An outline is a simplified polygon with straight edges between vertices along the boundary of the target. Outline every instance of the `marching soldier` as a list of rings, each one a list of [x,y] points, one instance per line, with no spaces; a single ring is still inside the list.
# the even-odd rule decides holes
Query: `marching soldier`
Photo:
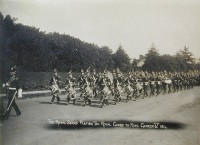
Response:
[[[110,90],[111,88],[111,81],[109,77],[108,78],[108,73],[106,72],[104,72],[104,79],[106,83],[106,84],[109,88]]]
[[[91,80],[90,84],[93,90],[93,93],[94,97],[97,97],[98,94],[97,89],[97,81],[98,77],[96,73],[96,70],[94,69],[90,78],[90,82]]]
[[[131,72],[129,72],[128,75],[127,79],[126,77],[124,82],[125,88],[125,90],[127,94],[127,100],[132,98],[134,95],[134,89],[132,88],[134,81],[132,77]],[[134,100],[136,100],[135,97]]]
[[[169,83],[168,84],[168,94],[172,92],[172,74],[170,72],[169,77],[169,78],[171,82]]]
[[[176,85],[177,93],[180,89],[180,84],[181,82],[179,73],[177,73],[176,76],[177,83]]]
[[[90,75],[90,67],[86,70],[85,75],[86,79],[90,82],[90,78],[91,80]]]
[[[158,73],[156,79],[156,90],[157,96],[160,94],[161,90],[161,83],[162,79],[161,78],[160,73]]]
[[[72,100],[73,100],[74,105],[75,103],[75,92],[76,94],[75,85],[76,80],[72,75],[72,71],[70,71],[69,74],[69,76],[66,82],[66,87],[65,88],[68,94],[67,97],[66,102],[67,100],[67,105],[71,99]]]
[[[60,95],[59,84],[61,82],[61,78],[62,77],[58,76],[58,72],[57,69],[54,69],[54,75],[50,80],[50,89],[52,93],[53,96],[51,100],[50,104],[54,104],[53,103],[56,97],[57,101],[58,104],[60,100],[59,93]]]
[[[169,80],[167,76],[168,75],[164,73],[162,77],[162,83],[163,95],[167,92],[167,88],[168,84],[167,85],[166,81]]]
[[[144,93],[143,91],[144,95],[143,98],[146,96],[148,96],[148,92],[149,82],[149,78],[147,72],[146,72],[143,77],[142,79],[143,85],[143,89]]]
[[[155,86],[156,88],[155,82],[156,80],[154,72],[152,72],[152,74],[150,76],[150,96],[153,95],[154,97],[155,93]]]
[[[120,85],[118,78],[117,79],[117,75],[114,71],[113,73],[113,82],[114,90],[113,94],[116,101],[120,101],[121,100],[119,88],[119,83]]]
[[[80,90],[81,92],[84,88],[84,86],[86,82],[86,78],[83,70],[81,70],[81,74],[77,81],[78,81]]]
[[[10,113],[13,106],[14,110],[15,108],[16,116],[20,116],[21,114],[21,112],[19,108],[18,107],[18,106],[15,101],[16,97],[18,97],[19,94],[18,93],[19,89],[21,88],[19,79],[20,78],[16,77],[16,66],[14,67],[12,67],[10,71],[10,77],[7,83],[5,84],[3,84],[3,88],[6,87],[6,95],[8,99],[8,102],[6,112],[4,115],[5,120],[6,119],[9,119]]]
[[[178,90],[176,89],[177,83],[177,79],[175,73],[174,73],[171,78],[172,80],[173,93],[174,93]]]

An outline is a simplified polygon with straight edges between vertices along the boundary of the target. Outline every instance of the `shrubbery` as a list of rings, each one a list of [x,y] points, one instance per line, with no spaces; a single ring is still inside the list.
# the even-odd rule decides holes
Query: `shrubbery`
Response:
[[[38,90],[49,89],[49,84],[50,80],[53,75],[53,73],[51,72],[20,72],[16,75],[20,78],[21,82],[21,83],[23,90]],[[62,83],[60,85],[61,88],[64,88],[68,74],[67,72],[59,72],[58,75],[60,75],[62,79],[61,78]],[[79,73],[73,73],[73,75],[76,79],[81,74]]]

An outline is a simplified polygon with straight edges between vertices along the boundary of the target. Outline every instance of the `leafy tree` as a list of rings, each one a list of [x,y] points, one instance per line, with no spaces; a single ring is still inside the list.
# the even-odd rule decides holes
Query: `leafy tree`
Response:
[[[189,51],[189,47],[186,47],[186,45],[183,49],[178,52],[177,51],[176,57],[176,61],[178,68],[176,69],[181,70],[185,70],[194,69],[194,61],[193,54]]]
[[[137,59],[134,58],[132,61],[132,65],[131,63],[132,67],[132,69],[135,70],[137,70],[137,66],[138,62]]]
[[[69,35],[56,33],[48,33],[40,31],[38,28],[33,27],[15,23],[17,19],[13,18],[9,15],[4,17],[0,12],[0,30],[1,60],[4,71],[6,67],[10,68],[14,64],[21,67],[26,70],[31,71],[49,71],[56,67],[60,71],[68,71],[72,69],[74,71],[78,71],[81,69],[87,69],[88,67],[95,68],[100,70],[104,70],[106,68],[113,68],[112,52],[110,48],[106,46],[100,47],[94,44],[88,43],[80,40]]]
[[[123,71],[128,71],[126,70],[130,69],[131,64],[130,63],[130,59],[128,55],[122,47],[121,44],[113,56],[114,67],[116,67],[114,68],[118,67]]]
[[[154,44],[153,43],[150,49],[149,49],[147,54],[146,55],[144,63],[145,64],[141,67],[145,70],[150,71],[156,71],[161,70],[159,63],[160,58],[159,55],[158,50],[156,48]]]

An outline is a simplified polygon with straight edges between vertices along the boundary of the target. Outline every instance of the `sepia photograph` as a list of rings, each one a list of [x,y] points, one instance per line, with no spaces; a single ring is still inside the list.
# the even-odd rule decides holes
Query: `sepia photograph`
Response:
[[[0,145],[200,145],[200,29],[200,0],[194,0],[87,0],[0,0]]]

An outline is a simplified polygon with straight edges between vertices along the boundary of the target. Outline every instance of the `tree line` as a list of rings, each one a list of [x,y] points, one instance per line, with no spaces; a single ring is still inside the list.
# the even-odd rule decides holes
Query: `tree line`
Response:
[[[24,70],[29,71],[52,71],[55,67],[60,71],[67,71],[71,70],[76,71],[80,71],[81,69],[94,68],[98,71],[109,70],[119,67],[123,71],[127,71],[135,69],[139,69],[150,71],[154,71],[167,70],[171,71],[191,69],[195,69],[200,68],[198,65],[193,62],[193,58],[192,54],[186,47],[174,56],[166,55],[159,55],[158,51],[153,47],[148,51],[145,57],[144,65],[140,68],[137,66],[138,60],[133,59],[132,63],[129,56],[120,44],[118,48],[115,53],[107,46],[100,47],[94,44],[88,43],[81,40],[72,36],[66,34],[52,33],[46,33],[45,31],[41,31],[37,28],[32,26],[27,26],[20,23],[16,23],[17,18],[13,18],[9,15],[4,16],[0,11],[0,52],[1,70],[5,71],[9,69],[12,65],[16,65]]]
[[[200,63],[198,62],[196,63],[194,58],[192,52],[189,51],[189,47],[185,47],[177,52],[176,54],[171,56],[172,55],[163,54],[165,55],[160,55],[154,45],[153,45],[145,56],[144,66],[143,64],[142,69],[145,70],[146,70],[150,72],[153,71],[161,71],[166,70],[172,72],[179,71],[198,70],[200,69]]]

